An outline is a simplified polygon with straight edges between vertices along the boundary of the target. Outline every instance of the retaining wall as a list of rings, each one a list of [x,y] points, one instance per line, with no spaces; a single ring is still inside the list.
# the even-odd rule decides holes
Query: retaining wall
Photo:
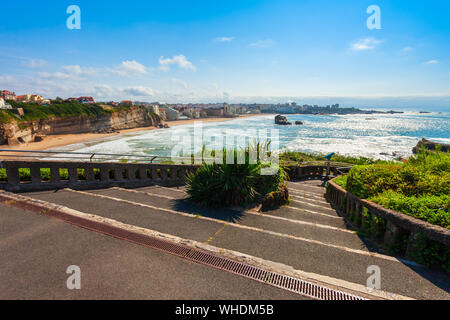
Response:
[[[327,187],[327,196],[329,200],[342,217],[352,221],[362,232],[379,242],[386,245],[391,248],[395,248],[400,250],[400,254],[411,257],[416,249],[416,244],[420,234],[424,235],[428,239],[436,241],[450,247],[450,230],[440,226],[434,225],[399,212],[385,208],[380,205],[374,203],[357,197],[344,189],[332,181],[329,181]]]

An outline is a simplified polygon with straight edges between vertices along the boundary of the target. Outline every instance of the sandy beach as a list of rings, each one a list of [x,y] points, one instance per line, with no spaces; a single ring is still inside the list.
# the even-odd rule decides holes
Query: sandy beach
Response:
[[[42,141],[27,143],[11,146],[7,145],[1,146],[0,150],[4,149],[15,150],[40,151],[64,146],[77,143],[86,142],[93,140],[114,136],[118,136],[122,134],[136,132],[160,129],[155,127],[141,127],[139,128],[127,129],[112,133],[88,133],[74,134],[52,135],[46,136]],[[170,121],[165,122],[171,127],[175,126],[192,124],[196,121],[207,122],[221,122],[228,121],[240,118],[245,118],[266,115],[270,114],[251,114],[249,115],[243,115],[237,118],[214,118],[194,119]],[[7,152],[11,155],[20,153]],[[0,154],[0,158],[2,158],[1,153]],[[8,159],[12,159],[9,156]]]

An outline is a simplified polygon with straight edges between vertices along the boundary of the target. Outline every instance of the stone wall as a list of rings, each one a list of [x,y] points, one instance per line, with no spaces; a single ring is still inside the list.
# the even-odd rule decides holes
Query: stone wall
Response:
[[[342,216],[356,227],[368,237],[388,248],[398,248],[400,254],[410,257],[414,249],[417,238],[420,233],[429,239],[440,243],[446,246],[450,246],[450,230],[415,218],[399,212],[382,207],[382,206],[366,200],[360,199],[333,182],[329,181],[327,187],[327,195],[328,199],[338,212]]]

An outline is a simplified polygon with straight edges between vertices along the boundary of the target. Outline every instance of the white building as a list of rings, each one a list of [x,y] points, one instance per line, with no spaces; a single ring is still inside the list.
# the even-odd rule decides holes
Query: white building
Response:
[[[150,111],[158,115],[160,115],[159,108],[159,106],[157,105],[151,105],[148,107]]]
[[[168,121],[177,120],[179,117],[179,112],[174,109],[164,105],[160,105],[159,108],[164,110],[166,115],[166,117]]]
[[[4,99],[0,97],[0,109],[12,109],[11,105],[5,103]]]

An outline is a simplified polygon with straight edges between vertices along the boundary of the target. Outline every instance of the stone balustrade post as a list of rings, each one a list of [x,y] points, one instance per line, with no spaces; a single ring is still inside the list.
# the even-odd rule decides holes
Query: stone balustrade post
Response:
[[[40,184],[42,181],[41,173],[40,170],[40,166],[31,166],[30,170],[31,176],[31,180],[33,184]]]
[[[51,183],[59,183],[60,181],[60,172],[58,167],[51,167],[50,170],[51,179],[50,180]]]
[[[20,180],[19,169],[18,167],[11,166],[7,166],[6,168],[7,180],[8,184],[13,185],[18,185],[20,184]]]
[[[93,168],[89,166],[85,167],[84,170],[85,174],[86,182],[91,182],[95,180],[95,176],[93,170]]]
[[[72,185],[77,183],[78,181],[78,175],[77,168],[75,167],[69,167],[68,169],[69,181]]]
[[[103,166],[100,169],[100,180],[103,181],[109,181],[110,179],[109,174],[109,170],[111,170],[107,167]]]

